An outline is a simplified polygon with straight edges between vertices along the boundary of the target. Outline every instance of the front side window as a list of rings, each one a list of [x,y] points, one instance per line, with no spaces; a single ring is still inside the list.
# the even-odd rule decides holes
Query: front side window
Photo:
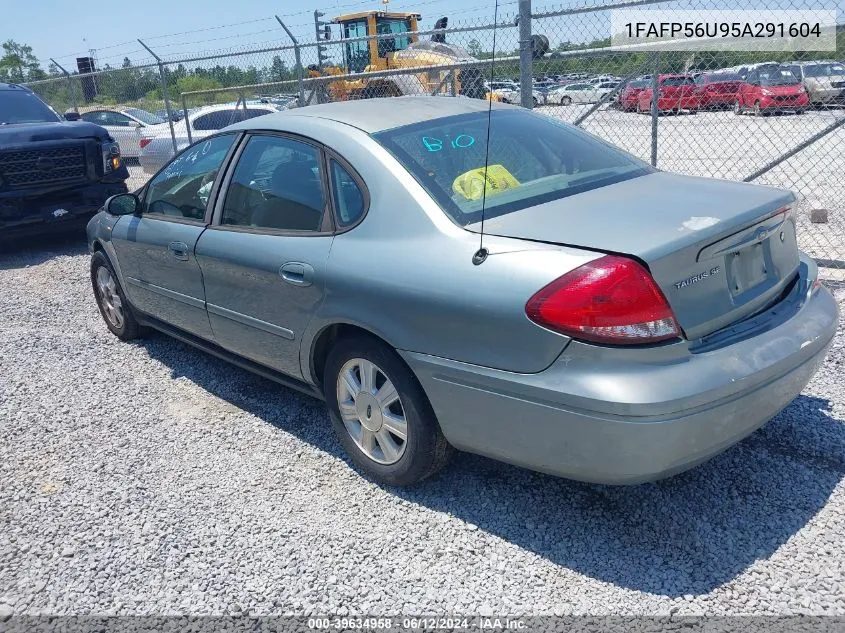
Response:
[[[102,121],[101,125],[105,125],[117,127],[131,127],[135,122],[128,117],[121,113],[110,111],[102,112]]]
[[[226,195],[221,222],[222,225],[271,230],[313,232],[321,230],[325,205],[322,181],[320,151],[312,145],[293,139],[273,136],[256,136],[251,138],[240,157]]]
[[[381,35],[394,33],[399,34],[408,33],[410,30],[410,25],[408,20],[398,19],[379,19],[377,23],[377,34]],[[387,38],[378,40],[378,53],[379,57],[385,57],[388,53],[408,48],[410,41],[409,37],[406,35],[393,38]]]
[[[192,220],[200,220],[204,218],[212,186],[223,162],[235,138],[235,134],[226,134],[197,142],[174,158],[162,171],[151,180],[147,187],[144,208],[145,213]]]
[[[389,150],[456,222],[462,226],[480,221],[483,203],[486,217],[494,217],[650,173],[654,169],[630,155],[578,129],[551,118],[521,110],[493,110],[490,119],[489,166],[485,174],[488,119],[487,112],[471,113],[431,120],[374,134],[374,138]]]

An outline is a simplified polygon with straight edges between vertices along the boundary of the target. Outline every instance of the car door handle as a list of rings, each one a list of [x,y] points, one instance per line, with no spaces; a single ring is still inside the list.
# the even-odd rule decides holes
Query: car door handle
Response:
[[[189,259],[188,246],[183,242],[178,241],[169,243],[169,251],[172,256],[177,260],[186,261]]]
[[[312,278],[314,271],[313,267],[307,264],[299,262],[288,262],[281,267],[279,273],[283,280],[293,285],[304,287],[312,285]]]

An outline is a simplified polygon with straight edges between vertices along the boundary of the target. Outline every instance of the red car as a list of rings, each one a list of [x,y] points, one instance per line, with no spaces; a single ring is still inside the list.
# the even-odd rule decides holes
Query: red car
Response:
[[[747,76],[738,93],[734,109],[737,114],[750,111],[759,116],[772,113],[790,111],[800,114],[809,106],[810,100],[806,90],[799,80],[788,69],[778,66],[763,66],[752,70]]]
[[[658,76],[658,93],[657,108],[659,112],[688,110],[694,114],[700,107],[700,99],[696,89],[696,84],[692,77],[685,75],[667,75]],[[650,112],[653,98],[650,82],[638,95],[637,108],[638,112],[645,113]]]
[[[620,108],[624,111],[633,111],[637,109],[637,105],[639,94],[650,85],[650,80],[646,79],[630,81],[620,93],[618,99]]]
[[[742,78],[738,74],[721,72],[722,73],[705,73],[697,77],[695,81],[701,109],[709,109],[730,108],[734,106],[737,100],[737,94],[743,82]]]

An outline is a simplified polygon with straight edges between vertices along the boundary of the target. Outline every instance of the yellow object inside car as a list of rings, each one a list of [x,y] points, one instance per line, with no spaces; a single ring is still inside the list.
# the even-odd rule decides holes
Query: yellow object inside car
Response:
[[[488,197],[517,187],[521,184],[501,163],[487,166],[486,173],[484,167],[471,170],[460,175],[453,181],[452,188],[455,193],[469,200],[478,200],[483,198],[486,181]]]

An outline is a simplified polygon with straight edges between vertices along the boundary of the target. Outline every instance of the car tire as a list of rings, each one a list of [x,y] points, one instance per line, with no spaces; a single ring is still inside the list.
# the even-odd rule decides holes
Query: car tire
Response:
[[[753,112],[754,116],[758,117],[763,116],[763,112],[760,106],[760,104],[759,100],[754,102],[753,108]]]
[[[570,96],[565,96],[561,98],[560,105],[563,106],[568,106],[572,104],[572,100]]]
[[[800,108],[795,110],[795,114],[800,115],[804,114],[805,112],[806,111],[802,108]]]
[[[108,259],[102,251],[96,251],[92,257],[90,269],[92,285],[96,301],[102,317],[107,327],[115,336],[124,341],[135,339],[142,335],[142,329],[135,317],[132,308],[123,291],[112,266]]]
[[[443,468],[454,450],[443,436],[433,410],[417,379],[395,351],[379,340],[364,335],[340,340],[330,351],[326,360],[323,378],[323,389],[334,429],[347,454],[360,472],[379,483],[398,486],[414,484],[431,476]],[[390,402],[381,401],[376,395],[386,391]],[[391,425],[383,424],[386,419],[391,419]],[[400,437],[404,428],[405,438]],[[357,395],[352,394],[357,387]]]
[[[738,116],[742,114],[743,114],[743,109],[739,100],[737,100],[734,104],[733,110],[734,114]]]

